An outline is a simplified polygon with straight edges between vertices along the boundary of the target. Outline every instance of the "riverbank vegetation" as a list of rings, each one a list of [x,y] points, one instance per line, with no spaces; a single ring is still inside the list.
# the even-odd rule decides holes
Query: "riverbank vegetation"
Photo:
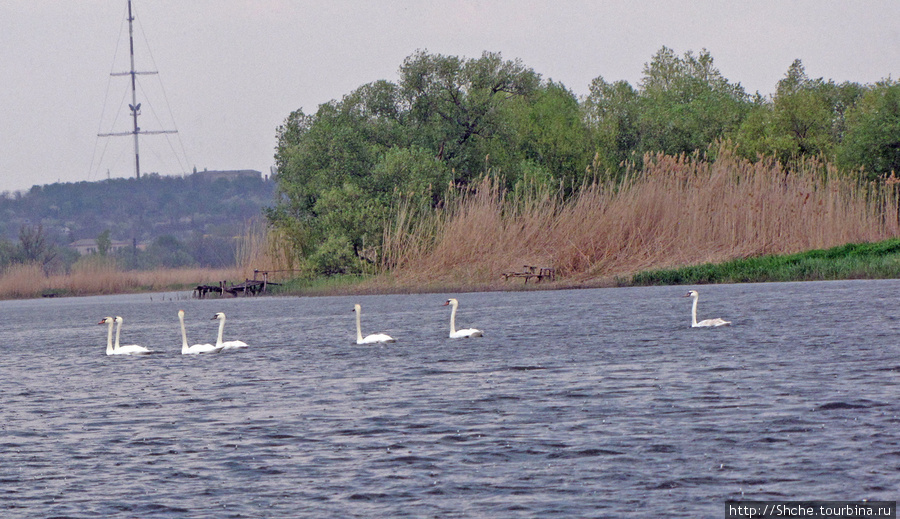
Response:
[[[900,165],[900,83],[889,79],[870,85],[810,78],[799,59],[790,64],[774,95],[748,94],[740,84],[722,77],[708,52],[678,54],[664,46],[646,65],[639,85],[597,77],[581,99],[560,83],[545,79],[518,60],[508,61],[491,52],[473,59],[416,52],[401,64],[399,82],[375,81],[318,108],[315,114],[294,111],[280,129],[276,153],[279,200],[267,216],[292,265],[306,276],[373,275],[366,283],[389,288],[440,286],[498,288],[500,275],[528,264],[556,268],[558,286],[608,283],[642,271],[831,247],[851,242],[876,241],[898,236],[896,171]]]
[[[900,235],[896,184],[865,182],[841,175],[829,166],[809,159],[788,172],[774,160],[750,162],[720,148],[714,161],[659,155],[648,157],[642,171],[627,174],[621,181],[608,180],[585,185],[568,197],[563,189],[539,187],[505,191],[500,180],[486,178],[470,192],[437,211],[425,210],[418,214],[404,207],[385,236],[384,274],[377,282],[400,285],[463,284],[500,287],[510,283],[499,280],[499,273],[522,264],[554,267],[562,285],[620,282],[635,273],[646,270],[729,261],[733,259],[784,254],[831,247],[852,242],[876,242]]]
[[[199,284],[217,285],[221,282],[237,283],[253,277],[254,269],[273,270],[270,280],[274,281],[289,277],[293,273],[277,270],[283,262],[279,259],[277,247],[270,247],[269,243],[278,243],[268,237],[265,223],[258,216],[246,223],[240,236],[236,238],[235,252],[230,261],[231,266],[219,268],[189,266],[161,267],[150,269],[136,269],[127,264],[121,264],[117,255],[95,253],[79,257],[68,269],[48,269],[46,263],[39,260],[10,262],[0,268],[0,299],[96,295],[165,291],[191,291]]]

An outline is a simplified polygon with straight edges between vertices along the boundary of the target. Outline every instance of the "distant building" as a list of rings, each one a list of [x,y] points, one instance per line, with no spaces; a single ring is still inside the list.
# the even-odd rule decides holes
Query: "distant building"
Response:
[[[244,178],[249,178],[262,179],[262,172],[255,170],[204,170],[194,172],[194,174],[204,179],[211,180]]]
[[[98,252],[97,239],[81,239],[69,244],[69,248],[76,250],[81,255],[86,255],[95,254]],[[110,246],[109,252],[111,253],[123,249],[129,249],[133,246],[133,241],[121,240],[112,240]],[[144,250],[147,245],[138,243],[137,248],[140,250]]]

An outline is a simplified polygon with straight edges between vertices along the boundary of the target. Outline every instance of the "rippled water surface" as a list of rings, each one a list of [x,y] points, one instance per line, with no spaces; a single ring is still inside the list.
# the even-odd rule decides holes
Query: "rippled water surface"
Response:
[[[346,297],[193,300],[174,294],[0,302],[0,517],[266,517],[666,517],[722,517],[729,499],[897,499],[900,486],[900,281],[889,281],[700,286],[700,318],[724,317],[735,325],[717,329],[691,329],[686,287],[636,288],[533,292]],[[217,310],[227,313],[226,339],[242,339],[250,348],[208,356],[181,356],[177,309],[185,309],[190,343],[215,341]],[[106,327],[95,324],[106,315],[124,316],[123,344],[144,344],[158,353],[144,357],[105,356]],[[448,340],[449,308],[440,306],[451,295],[460,299],[458,325],[484,329],[483,339]],[[356,346],[353,307],[362,303],[364,333],[385,332],[399,339],[396,344]]]

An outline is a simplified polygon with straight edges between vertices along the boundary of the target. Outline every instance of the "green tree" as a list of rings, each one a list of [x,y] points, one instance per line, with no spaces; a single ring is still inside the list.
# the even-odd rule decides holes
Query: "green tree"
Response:
[[[365,240],[375,240],[374,234],[384,218],[384,210],[395,187],[392,183],[371,174],[391,147],[403,141],[395,100],[397,88],[386,81],[363,86],[341,100],[321,105],[314,116],[309,116],[300,111],[293,113],[279,130],[276,156],[278,188],[281,195],[275,207],[267,212],[270,222],[289,236],[298,260],[311,259],[330,236],[343,236],[346,240],[330,244],[329,250],[334,250],[338,243],[346,243],[349,253]],[[306,265],[320,266],[331,263],[317,261]],[[355,270],[349,264],[347,270]]]
[[[111,247],[111,231],[108,229],[100,233],[96,239],[97,247],[97,251],[101,257],[106,257]]]
[[[638,128],[638,121],[640,114],[640,101],[639,92],[626,81],[607,82],[599,76],[592,81],[589,90],[590,92],[583,104],[584,117],[589,128],[595,152],[594,169],[601,173],[605,171],[620,172],[624,170],[624,163],[633,158],[640,143],[640,134]]]
[[[674,155],[699,150],[704,151],[713,143],[737,130],[750,107],[750,101],[741,84],[730,84],[715,67],[710,53],[704,49],[698,56],[689,51],[679,58],[671,49],[663,47],[644,68],[644,75],[641,81],[641,104],[637,124],[640,137],[639,152],[663,152]]]
[[[578,186],[584,179],[584,174],[592,159],[592,152],[588,127],[582,113],[577,97],[563,85],[551,81],[536,89],[530,96],[518,100],[508,108],[512,117],[507,129],[508,136],[494,141],[490,149],[491,165],[499,162],[496,157],[505,155],[506,173],[510,182],[514,182],[525,177],[525,171],[535,172],[540,171],[540,178],[532,178],[543,182],[560,183],[569,186]]]
[[[539,86],[540,77],[517,61],[505,61],[497,54],[486,53],[472,60],[418,52],[403,62],[399,86],[383,80],[364,85],[342,99],[321,105],[313,116],[299,111],[292,113],[278,131],[277,157],[279,198],[276,206],[267,212],[269,220],[289,237],[299,262],[321,273],[352,272],[367,269],[359,251],[379,244],[390,207],[401,198],[417,197],[434,205],[439,204],[450,182],[468,182],[495,165],[486,161],[500,136],[508,136],[509,107],[515,99],[527,96]],[[507,162],[495,166],[506,170]],[[339,268],[334,265],[342,261],[348,262]],[[499,155],[517,157],[517,153]]]
[[[856,83],[847,82],[839,84],[821,79],[810,79],[800,59],[793,62],[777,86],[776,92],[769,101],[758,96],[753,103],[753,107],[743,121],[734,139],[738,144],[740,152],[746,158],[754,159],[759,156],[773,156],[783,163],[787,163],[796,158],[804,156],[820,156],[827,160],[833,160],[837,149],[846,137],[848,126],[847,117],[867,89]]]
[[[837,85],[833,82],[822,79],[809,79],[799,58],[793,62],[783,79],[779,81],[773,100],[772,114],[775,136],[771,141],[773,145],[769,152],[775,155],[783,162],[797,156],[811,156],[820,155],[827,159],[832,159],[835,147],[843,138],[845,131],[845,113],[855,105],[863,90],[859,85],[852,83]]]
[[[406,59],[400,69],[400,86],[409,109],[406,123],[412,143],[433,151],[454,173],[457,181],[470,182],[484,172],[493,138],[504,134],[504,110],[513,100],[532,94],[540,86],[540,76],[519,61],[504,61],[498,53],[484,52],[480,58],[467,60],[453,56],[435,55],[420,51]],[[508,164],[495,164],[504,169]]]
[[[864,94],[858,104],[848,115],[848,129],[844,140],[838,149],[838,160],[841,165],[849,169],[862,168],[870,179],[894,173],[900,172],[900,82],[887,79],[876,84]]]

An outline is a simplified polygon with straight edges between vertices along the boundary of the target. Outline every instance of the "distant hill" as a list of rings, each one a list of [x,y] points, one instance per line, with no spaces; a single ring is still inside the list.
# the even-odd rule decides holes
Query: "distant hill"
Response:
[[[183,240],[196,233],[219,237],[232,237],[240,234],[245,222],[261,214],[263,208],[273,204],[275,181],[264,179],[259,172],[245,170],[232,172],[200,172],[183,177],[172,177],[150,174],[138,179],[112,179],[95,182],[59,183],[32,187],[28,192],[19,192],[0,197],[0,238],[16,241],[21,227],[42,225],[47,237],[58,245],[66,245],[80,239],[95,238],[105,230],[111,230],[111,239],[147,242],[159,237],[170,235]]]

